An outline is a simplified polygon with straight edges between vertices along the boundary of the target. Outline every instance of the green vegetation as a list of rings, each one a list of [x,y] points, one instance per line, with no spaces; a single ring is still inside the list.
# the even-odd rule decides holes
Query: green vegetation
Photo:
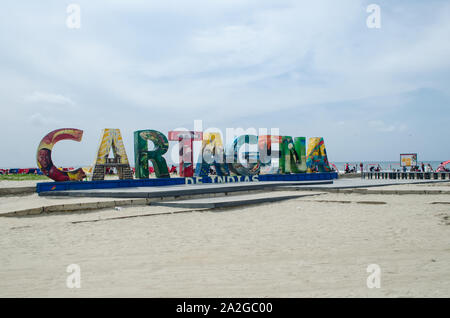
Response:
[[[13,174],[9,175],[0,175],[0,181],[17,181],[36,180],[49,180],[49,178],[45,176],[41,175],[27,174]]]

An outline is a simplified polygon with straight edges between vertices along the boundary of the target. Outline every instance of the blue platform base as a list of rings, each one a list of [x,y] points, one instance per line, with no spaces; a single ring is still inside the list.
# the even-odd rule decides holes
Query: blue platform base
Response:
[[[163,178],[141,179],[119,180],[92,181],[72,182],[54,182],[38,183],[36,186],[37,193],[59,191],[82,190],[104,189],[123,188],[148,187],[175,186],[175,185],[196,184],[221,183],[254,182],[277,181],[315,181],[332,180],[338,178],[338,174],[334,172],[332,173],[315,173],[293,174],[274,174],[270,175],[244,176],[229,176],[225,177],[211,176],[203,177],[181,178]]]

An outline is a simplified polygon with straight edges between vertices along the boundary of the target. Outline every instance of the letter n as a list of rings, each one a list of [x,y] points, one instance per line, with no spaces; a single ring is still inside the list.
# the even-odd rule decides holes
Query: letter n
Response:
[[[281,173],[302,173],[306,172],[307,168],[306,159],[306,141],[305,137],[295,137],[293,140],[291,136],[283,136],[280,148],[281,155],[280,156],[280,167]]]

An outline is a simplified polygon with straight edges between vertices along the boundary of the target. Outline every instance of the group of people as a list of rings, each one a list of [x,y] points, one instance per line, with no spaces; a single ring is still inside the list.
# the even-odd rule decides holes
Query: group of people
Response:
[[[369,169],[370,172],[378,172],[382,171],[382,169],[380,165],[378,163],[377,167],[373,166],[372,165]]]
[[[430,172],[434,172],[433,168],[432,167],[428,162],[428,164],[424,164],[423,161],[420,166],[416,165],[417,166],[411,166],[410,168],[410,172],[426,172],[426,173]],[[405,165],[403,168],[403,172],[407,172],[407,168]]]
[[[441,162],[440,166],[437,168],[436,172],[450,172],[450,169],[446,168],[446,164],[449,164],[448,160],[447,162],[443,163],[445,162]]]
[[[351,167],[350,166],[348,163],[346,163],[345,168],[344,170],[346,174],[351,173],[355,173],[357,172],[357,168],[356,165]]]
[[[402,167],[402,170],[398,169],[393,169],[391,170],[396,171],[400,172],[401,171],[406,172],[410,171],[411,172],[434,172],[433,168],[432,168],[431,164],[427,163],[428,164],[422,163],[420,164],[422,165],[411,166],[409,169],[405,166]],[[352,166],[351,167],[349,163],[346,163],[345,166],[344,170],[346,174],[351,173],[355,173],[359,171],[357,171],[357,167],[356,165]],[[370,167],[367,171],[374,172],[382,172],[382,168],[379,163],[378,165],[370,165]],[[360,163],[360,171],[362,172],[364,171],[364,167],[363,163]],[[446,171],[450,171],[450,170],[446,169],[444,170]]]

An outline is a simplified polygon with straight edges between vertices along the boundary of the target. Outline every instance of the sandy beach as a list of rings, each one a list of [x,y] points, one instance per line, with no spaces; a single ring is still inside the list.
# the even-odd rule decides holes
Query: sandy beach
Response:
[[[37,183],[44,182],[49,182],[51,181],[38,180],[34,180],[18,181],[0,180],[0,188],[14,188],[31,187],[35,187]]]
[[[448,195],[373,195],[328,193],[319,196],[294,199],[283,202],[230,209],[195,211],[186,209],[150,206],[124,208],[119,211],[113,209],[90,212],[0,219],[0,297],[7,297],[285,297],[450,297],[450,208]],[[81,289],[66,288],[67,268],[72,263],[81,267]],[[369,264],[377,264],[381,269],[381,288],[368,289],[366,282],[369,275],[366,270]],[[426,185],[403,185],[395,188],[422,188]],[[449,182],[435,186],[448,188]],[[130,218],[113,219],[119,217],[134,216]],[[173,214],[150,215],[169,212]]]
[[[253,299],[266,307],[221,306],[224,311],[280,313],[281,306],[268,307],[269,298],[450,298],[450,81],[450,1],[300,1],[282,0],[248,1],[114,1],[3,1],[0,23],[1,141],[0,174],[0,298],[158,298],[177,298],[174,306],[160,309],[176,312],[207,313],[206,306],[189,306],[190,298],[210,298],[211,308],[227,298]],[[292,310],[302,313],[304,308],[292,301]]]

